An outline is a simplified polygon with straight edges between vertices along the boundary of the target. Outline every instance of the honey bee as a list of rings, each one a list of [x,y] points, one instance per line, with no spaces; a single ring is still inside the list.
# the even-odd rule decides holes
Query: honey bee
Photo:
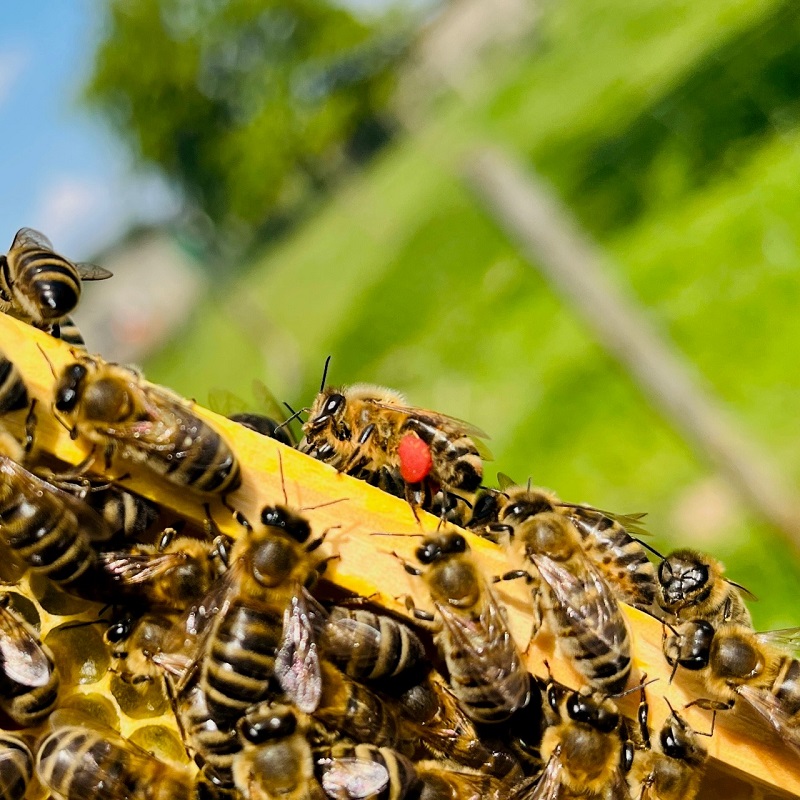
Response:
[[[176,536],[175,529],[166,529],[157,545],[139,544],[124,551],[102,552],[97,559],[102,577],[110,586],[109,596],[115,596],[119,593],[136,601],[145,601],[150,605],[161,609],[180,611],[207,595],[219,573],[215,566],[220,545],[186,536]]]
[[[205,693],[200,685],[194,684],[191,689],[183,693],[178,709],[179,718],[186,742],[196,752],[196,757],[203,765],[203,776],[210,792],[214,788],[220,790],[233,789],[233,760],[243,747],[234,724],[217,724],[208,708]]]
[[[398,722],[394,709],[371,690],[347,677],[331,664],[322,661],[321,668],[321,695],[318,707],[314,713],[316,719],[331,730],[341,732],[357,741],[368,741],[380,746],[394,747],[398,745],[400,738]]]
[[[783,647],[796,648],[800,640],[800,628],[758,633],[745,625],[730,623],[719,626],[717,631],[705,620],[692,620],[679,625],[664,641],[664,651],[667,662],[673,667],[673,676],[679,666],[698,672],[710,697],[697,700],[692,703],[715,712],[732,708],[737,698],[741,698],[773,727],[782,740],[800,752],[800,661],[779,649]]]
[[[37,466],[36,474],[58,488],[72,495],[83,502],[99,515],[106,524],[109,538],[133,539],[138,540],[159,516],[159,508],[155,503],[108,481],[85,475],[78,477],[70,473],[59,473]]]
[[[0,351],[0,415],[27,408],[30,404],[27,389],[20,373],[15,364]]]
[[[166,617],[149,612],[139,617],[135,618],[127,614],[109,626],[104,635],[104,640],[110,648],[112,661],[112,670],[120,675],[123,680],[134,685],[150,682],[163,674],[153,661],[153,657],[161,648],[172,628],[172,621]]]
[[[431,623],[437,628],[436,643],[447,665],[452,689],[469,717],[477,722],[494,723],[506,720],[518,709],[526,705],[530,697],[530,679],[517,646],[507,627],[503,610],[479,571],[464,537],[456,532],[446,532],[425,538],[416,552],[416,559],[427,568],[422,570],[404,562],[405,571],[425,579],[437,617],[415,609],[415,616]]]
[[[483,431],[467,423],[436,412],[409,406],[398,392],[376,386],[361,384],[345,388],[325,388],[323,375],[323,384],[309,411],[309,418],[303,426],[304,437],[300,444],[299,449],[347,474],[363,476],[386,467],[398,470],[407,490],[406,497],[412,503],[411,487],[424,482],[454,494],[475,492],[483,477],[482,454],[476,439],[489,438]]]
[[[501,490],[489,490],[479,495],[466,528],[493,539],[505,529],[498,522],[502,509],[509,509],[504,514],[519,518],[528,518],[543,513],[557,513],[563,515],[579,533],[583,550],[586,556],[600,572],[622,601],[651,612],[656,606],[658,587],[654,567],[648,558],[643,545],[632,533],[642,535],[641,522],[643,514],[617,515],[588,506],[562,502],[555,494],[541,489],[514,485],[511,479],[501,473],[499,477]]]
[[[287,706],[263,704],[250,711],[237,725],[244,747],[233,759],[233,776],[236,787],[243,796],[251,800],[325,800],[325,795],[314,774],[314,761],[311,748],[293,710]]]
[[[98,266],[72,262],[54,252],[53,245],[43,234],[30,228],[22,228],[17,233],[7,254],[0,257],[0,310],[48,332],[72,312],[77,305],[81,294],[81,282],[85,280],[104,280],[112,277],[112,273]]]
[[[715,627],[724,623],[731,622],[752,628],[752,620],[741,593],[751,594],[744,588],[724,577],[724,569],[720,562],[708,555],[691,549],[681,549],[664,558],[658,568],[658,578],[660,589],[659,603],[662,609],[679,620],[703,619]]]
[[[193,780],[187,769],[164,762],[128,741],[111,729],[97,727],[88,720],[89,724],[73,725],[58,725],[42,742],[36,758],[36,771],[40,781],[59,800],[82,800],[87,797],[102,800],[117,800],[121,798],[141,798],[145,800],[194,800]]]
[[[315,553],[325,537],[312,539],[310,525],[304,517],[284,506],[266,506],[261,513],[261,525],[254,527],[240,514],[238,518],[247,532],[238,538],[231,551],[231,566],[198,606],[218,611],[198,621],[194,610],[177,627],[175,641],[154,659],[178,677],[177,688],[179,692],[188,685],[197,668],[212,720],[222,727],[233,725],[245,710],[267,698],[272,680],[276,680],[288,697],[305,713],[312,713],[320,702],[321,677],[315,620],[325,612],[308,592],[329,560]]]
[[[522,776],[521,768],[516,758],[499,743],[490,741],[478,733],[474,723],[464,712],[458,700],[442,677],[437,672],[431,672],[425,679],[402,691],[396,699],[399,709],[400,739],[421,744],[427,751],[437,756],[509,781]]]
[[[81,578],[96,564],[96,554],[91,545],[91,540],[103,541],[111,536],[102,520],[84,503],[73,496],[31,473],[20,464],[25,455],[21,446],[9,433],[0,431],[0,537],[32,571],[44,575],[68,590],[78,589]]]
[[[350,609],[339,606],[331,609],[320,634],[320,646],[326,657],[350,677],[359,680],[375,681],[407,674],[418,668],[425,656],[424,646],[415,632],[408,626],[386,614],[379,614],[363,609]]]
[[[9,607],[9,595],[0,595],[0,707],[10,718],[23,727],[29,727],[44,721],[57,702],[60,680],[51,652],[40,640],[36,632]]]
[[[208,424],[194,414],[189,403],[166,389],[146,383],[138,372],[128,367],[103,361],[87,355],[77,355],[75,362],[65,368],[57,382],[54,408],[61,420],[70,430],[72,438],[84,437],[95,446],[104,449],[107,468],[114,454],[146,467],[176,485],[204,494],[233,492],[239,486],[241,477],[238,461],[226,441]],[[95,459],[94,449],[81,468],[88,468]]]
[[[640,719],[643,729],[644,750],[635,752],[628,780],[632,796],[641,800],[695,800],[705,768],[706,751],[698,739],[698,735],[669,705],[671,713],[662,726],[656,744],[651,744],[647,728],[648,708],[642,686],[642,701],[640,705]]]
[[[551,682],[547,692],[549,706],[555,722],[546,729],[542,742],[542,753],[546,761],[546,766],[539,779],[530,790],[514,795],[516,800],[569,800],[573,798],[605,800],[631,800],[622,766],[622,755],[621,718],[613,702],[596,693],[561,691]]]
[[[510,571],[502,579],[524,578],[535,585],[534,606],[538,604],[562,651],[595,688],[614,695],[623,689],[631,670],[631,638],[626,620],[612,591],[600,571],[585,555],[580,536],[572,523],[562,514],[551,512],[530,513],[528,505],[513,503],[502,508],[496,530],[509,534],[509,550],[517,560],[525,560],[535,566],[535,575],[524,569]]]
[[[86,498],[87,504],[97,512],[106,523],[113,536],[120,536],[125,540],[138,540],[156,520],[159,515],[158,506],[146,498],[117,486],[105,484],[91,489]]]
[[[0,732],[0,799],[5,800],[23,800],[33,774],[33,756],[29,748],[21,738],[10,733]]]

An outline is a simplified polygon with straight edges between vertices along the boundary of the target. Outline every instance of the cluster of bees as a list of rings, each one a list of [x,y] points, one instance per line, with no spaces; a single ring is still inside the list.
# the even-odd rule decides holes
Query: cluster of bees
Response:
[[[0,266],[0,309],[72,344],[70,363],[54,372],[53,396],[33,398],[10,351],[0,359],[0,419],[25,417],[23,441],[0,429],[0,559],[6,586],[0,608],[0,799],[15,800],[43,791],[62,800],[221,798],[305,800],[549,800],[573,798],[689,800],[697,794],[706,756],[703,736],[673,707],[660,729],[650,730],[646,679],[631,680],[633,638],[620,604],[631,604],[664,622],[664,655],[677,680],[685,669],[700,675],[706,692],[693,703],[716,713],[745,703],[800,751],[800,662],[784,649],[797,643],[797,631],[755,634],[740,586],[728,580],[715,558],[687,549],[651,561],[641,540],[640,515],[623,516],[563,501],[549,492],[500,477],[499,488],[484,487],[485,433],[457,419],[408,405],[398,393],[368,385],[331,389],[324,379],[302,425],[301,451],[398,496],[440,518],[435,530],[421,532],[413,562],[396,555],[398,566],[424,585],[432,611],[409,606],[410,623],[379,609],[366,598],[338,598],[319,580],[337,554],[309,523],[306,509],[291,508],[285,496],[250,519],[236,506],[242,471],[226,438],[179,396],[145,381],[138,371],[88,355],[70,318],[84,280],[110,277],[104,270],[63,259],[42,234],[23,228]],[[11,596],[22,575],[72,598],[103,604],[100,615],[81,624],[100,629],[115,680],[136,696],[163,695],[180,731],[187,758],[170,760],[150,752],[99,719],[76,711],[55,656]],[[584,679],[573,688],[528,674],[524,652],[532,643],[514,641],[492,583],[521,580],[529,587],[535,627],[552,633],[561,655]],[[202,531],[176,520],[164,526],[165,511],[110,477],[113,465],[135,465],[207,509]],[[75,468],[57,464],[36,448],[37,414],[48,413],[89,451]],[[509,559],[505,575],[484,575],[459,525],[502,546]],[[292,446],[290,420],[244,413],[236,421]],[[219,532],[207,504],[221,499],[242,530],[234,540]],[[632,691],[640,697],[638,719],[623,717],[614,701]]]

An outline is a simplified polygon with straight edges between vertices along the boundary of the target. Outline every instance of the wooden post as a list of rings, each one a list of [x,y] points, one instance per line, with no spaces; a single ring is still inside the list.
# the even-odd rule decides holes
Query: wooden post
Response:
[[[741,430],[691,366],[651,324],[644,309],[621,287],[611,282],[603,269],[604,257],[544,184],[501,151],[487,147],[472,155],[466,168],[466,176],[475,193],[530,260],[588,326],[606,350],[622,364],[653,403],[684,436],[700,456],[712,462],[762,518],[779,530],[796,550],[800,550],[800,500],[767,453]]]

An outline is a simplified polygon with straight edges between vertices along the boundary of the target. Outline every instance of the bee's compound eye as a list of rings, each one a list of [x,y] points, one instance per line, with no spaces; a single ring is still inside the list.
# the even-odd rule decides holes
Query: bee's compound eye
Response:
[[[83,381],[87,374],[87,368],[80,364],[71,364],[64,372],[57,388],[55,406],[58,411],[70,411],[74,409],[79,399]]]
[[[689,588],[698,588],[706,585],[709,580],[709,569],[704,565],[698,565],[687,572],[683,579],[683,583]]]
[[[575,691],[567,699],[566,707],[568,715],[572,720],[586,722],[589,715],[589,710],[584,698]]]
[[[128,638],[131,630],[131,621],[126,619],[127,620],[122,620],[110,626],[105,633],[106,640],[111,643],[117,643]]]
[[[670,758],[682,759],[686,754],[686,747],[680,736],[680,732],[675,730],[675,724],[668,724],[662,730],[660,736],[660,740],[664,754]]]
[[[346,401],[344,396],[340,394],[332,394],[326,402],[323,408],[323,415],[333,415],[339,412],[344,406]]]
[[[447,551],[453,553],[462,553],[467,551],[467,543],[465,538],[461,534],[456,534],[449,540]]]
[[[437,544],[429,543],[418,548],[416,552],[417,559],[423,564],[430,564],[441,556],[441,549]]]
[[[285,527],[287,515],[284,510],[274,506],[265,506],[261,513],[261,521],[265,526],[276,527]]]

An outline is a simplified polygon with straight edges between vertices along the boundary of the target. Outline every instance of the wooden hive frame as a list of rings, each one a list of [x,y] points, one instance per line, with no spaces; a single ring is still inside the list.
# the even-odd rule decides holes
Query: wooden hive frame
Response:
[[[209,420],[226,437],[241,461],[243,484],[228,500],[247,517],[255,519],[264,505],[283,501],[284,487],[291,505],[313,509],[306,512],[316,535],[331,528],[328,540],[341,559],[331,562],[327,578],[347,591],[372,598],[375,603],[400,614],[408,614],[402,598],[410,594],[418,608],[428,606],[422,582],[408,575],[389,551],[394,550],[410,559],[416,539],[376,539],[373,532],[416,533],[435,529],[438,520],[423,513],[418,524],[406,503],[309,457],[197,406],[196,414]],[[800,756],[781,742],[763,721],[742,710],[740,702],[735,710],[719,715],[714,735],[708,741],[709,763],[700,798],[800,797]],[[82,462],[88,453],[51,415],[54,374],[73,359],[69,346],[0,313],[0,348],[20,369],[31,396],[37,399],[36,448],[72,465]],[[663,695],[678,709],[704,693],[696,678],[682,669],[670,684],[670,670],[662,655],[662,625],[641,612],[625,607],[634,636],[635,657],[632,686],[643,673],[658,681],[648,690],[652,729],[661,725],[668,712]],[[205,517],[203,501],[126,462],[120,472],[130,473],[124,485],[200,525]],[[507,608],[510,630],[523,646],[529,641],[532,626],[529,593],[521,581],[498,583],[497,593]],[[549,661],[556,679],[576,687],[583,682],[554,652],[554,641],[541,633],[528,652],[529,669],[539,677],[547,676],[543,661]],[[464,533],[488,577],[509,570],[501,549],[475,535]],[[210,511],[222,531],[236,538],[242,531],[227,508],[215,500]],[[710,713],[694,708],[685,711],[688,720],[699,732],[710,729]],[[635,693],[620,701],[621,708],[633,716],[639,696]],[[24,415],[14,414],[5,420],[13,431],[22,434]],[[280,478],[279,456],[285,478],[285,487]]]

